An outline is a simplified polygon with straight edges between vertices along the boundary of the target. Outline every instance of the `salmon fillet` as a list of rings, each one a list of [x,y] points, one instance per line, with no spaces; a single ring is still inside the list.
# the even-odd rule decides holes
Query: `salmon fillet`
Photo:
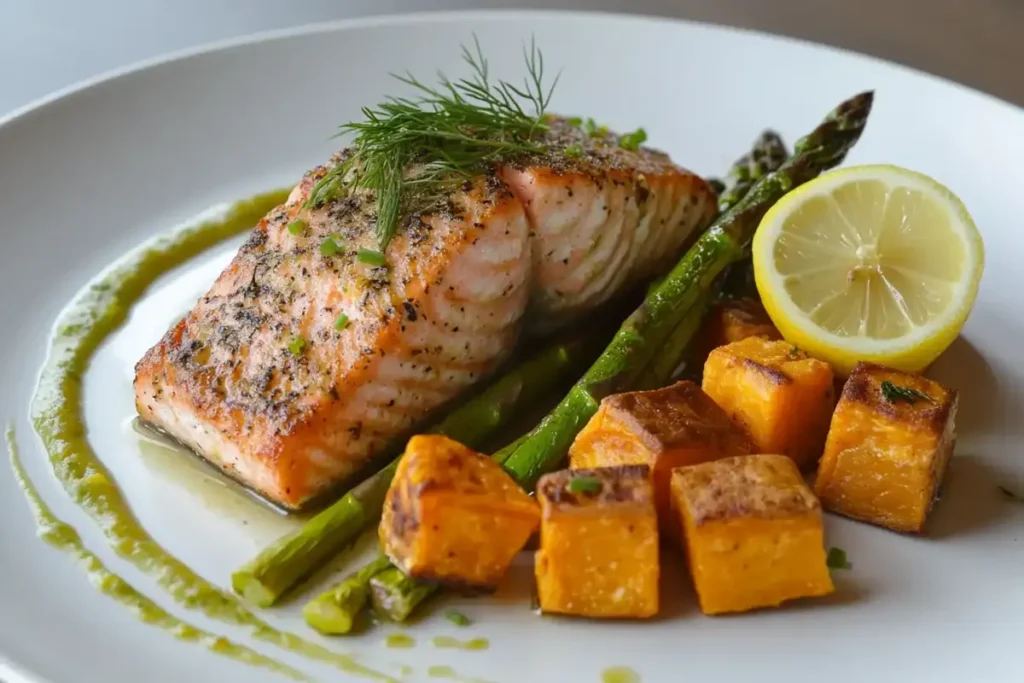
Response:
[[[494,369],[507,357],[522,332],[538,333],[595,307],[626,287],[655,274],[673,261],[687,237],[714,215],[715,195],[704,180],[672,164],[664,154],[651,150],[623,151],[613,135],[591,138],[560,122],[552,126],[552,147],[584,145],[584,155],[553,154],[511,162],[456,189],[433,211],[408,217],[390,243],[386,268],[360,263],[357,249],[374,249],[375,200],[370,194],[352,194],[315,209],[302,208],[311,190],[331,165],[308,172],[284,204],[265,216],[209,291],[136,365],[136,407],[142,420],[175,438],[231,476],[286,509],[296,509],[347,479],[384,448]],[[332,235],[344,246],[333,255],[322,255],[319,244]],[[294,235],[287,226],[301,215],[306,226]]]
[[[561,119],[551,122],[552,146],[563,150],[573,145],[587,151],[578,158],[546,157],[503,166],[499,175],[524,204],[531,227],[532,248],[531,328],[545,330],[595,308],[629,285],[652,277],[668,269],[679,258],[682,245],[698,226],[705,226],[715,212],[715,197],[705,180],[673,164],[665,153],[646,148],[634,152],[619,147],[619,137],[610,132],[590,136]]]

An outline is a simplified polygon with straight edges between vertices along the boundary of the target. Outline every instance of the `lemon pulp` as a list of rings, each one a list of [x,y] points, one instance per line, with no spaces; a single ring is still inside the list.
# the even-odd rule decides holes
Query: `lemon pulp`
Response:
[[[908,371],[920,371],[939,355],[958,334],[975,300],[984,260],[982,241],[964,206],[952,192],[927,176],[893,166],[858,166],[830,172],[788,194],[766,214],[754,238],[753,253],[757,288],[773,321],[788,340],[831,362],[841,372],[848,373],[857,360],[870,360]]]

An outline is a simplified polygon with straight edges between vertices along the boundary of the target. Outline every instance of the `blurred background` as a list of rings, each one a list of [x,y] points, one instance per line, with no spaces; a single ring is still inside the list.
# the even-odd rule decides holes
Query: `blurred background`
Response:
[[[0,0],[0,117],[51,92],[103,72],[172,51],[261,31],[371,15],[478,8],[500,9],[523,8],[573,9],[637,13],[698,20],[771,32],[839,46],[909,65],[974,87],[1024,105],[1024,82],[1018,65],[1024,64],[1024,0],[1007,0],[89,0]]]

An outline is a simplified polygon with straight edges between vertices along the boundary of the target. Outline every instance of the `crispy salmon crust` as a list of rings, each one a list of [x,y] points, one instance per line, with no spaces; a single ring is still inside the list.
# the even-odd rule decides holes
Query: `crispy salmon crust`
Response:
[[[482,176],[453,192],[435,211],[409,218],[388,247],[387,268],[361,262],[358,249],[376,249],[374,197],[354,194],[312,210],[301,208],[327,166],[308,172],[285,203],[266,215],[209,291],[136,365],[136,408],[142,419],[178,440],[239,481],[286,509],[297,509],[351,476],[385,447],[500,365],[531,320],[534,331],[588,310],[669,264],[692,231],[705,225],[714,213],[714,193],[702,179],[671,164],[664,155],[648,150],[615,150],[600,140],[585,140],[587,153],[571,164],[553,164],[550,159],[523,160]],[[320,248],[326,239],[340,246],[334,254]]]

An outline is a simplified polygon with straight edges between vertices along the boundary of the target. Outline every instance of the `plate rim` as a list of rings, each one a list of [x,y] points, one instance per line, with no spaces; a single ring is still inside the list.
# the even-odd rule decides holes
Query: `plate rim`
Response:
[[[257,31],[172,50],[105,70],[52,91],[0,116],[0,136],[15,124],[24,122],[48,107],[80,95],[94,88],[176,62],[197,58],[209,53],[217,53],[257,44],[279,41],[306,35],[316,35],[383,26],[424,23],[450,23],[477,19],[494,21],[505,19],[583,18],[685,26],[727,34],[750,36],[768,41],[826,52],[912,75],[984,100],[989,104],[1024,115],[1024,106],[972,86],[926,70],[856,50],[805,38],[704,20],[608,10],[573,10],[540,8],[518,9],[484,9],[424,11],[378,14],[335,20],[303,23],[294,26]]]
[[[752,36],[774,44],[797,46],[854,59],[873,68],[882,68],[921,78],[938,86],[946,87],[962,96],[974,95],[979,103],[1024,115],[1024,107],[976,88],[936,74],[876,56],[811,40],[759,30],[706,21],[636,13],[596,10],[507,9],[477,9],[473,10],[425,11],[371,16],[307,23],[289,27],[254,32],[170,51],[110,69],[60,88],[0,116],[0,136],[9,135],[14,126],[29,123],[33,117],[60,103],[70,102],[92,90],[164,66],[231,50],[307,36],[354,31],[383,26],[410,26],[427,23],[454,23],[472,21],[498,21],[509,19],[526,22],[574,18],[645,24],[664,24],[714,32],[721,35]],[[4,683],[58,683],[16,662],[0,649],[0,673],[8,677]]]

